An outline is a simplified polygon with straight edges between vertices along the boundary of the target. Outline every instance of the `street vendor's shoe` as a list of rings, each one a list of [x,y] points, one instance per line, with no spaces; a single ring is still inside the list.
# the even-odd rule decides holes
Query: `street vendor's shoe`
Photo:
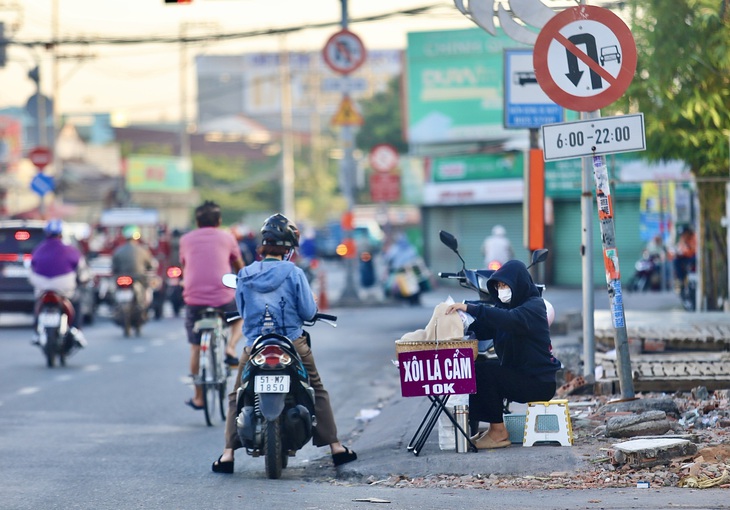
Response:
[[[484,435],[475,441],[475,445],[479,450],[486,449],[495,449],[508,447],[512,444],[509,438],[501,441],[496,441],[491,438],[488,434],[484,434]]]
[[[481,438],[487,434],[488,430],[483,430],[470,437],[470,440],[475,443]]]

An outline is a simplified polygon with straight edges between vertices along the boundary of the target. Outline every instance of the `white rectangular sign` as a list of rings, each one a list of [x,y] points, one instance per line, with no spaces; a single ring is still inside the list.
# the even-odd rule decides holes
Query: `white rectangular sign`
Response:
[[[324,78],[321,83],[321,90],[324,92],[341,92],[345,93],[350,92],[359,92],[367,90],[368,86],[368,81],[364,78],[356,78],[347,77],[343,78]]]
[[[535,76],[533,64],[533,53],[531,48],[523,48],[519,49],[504,49],[504,127],[510,129],[538,128],[545,124],[556,123],[564,120],[564,112],[562,107],[554,103],[545,93],[538,84]]]
[[[599,118],[574,122],[542,125],[542,136],[544,157],[545,161],[549,161],[605,154],[646,150],[644,122],[643,112],[638,114]]]

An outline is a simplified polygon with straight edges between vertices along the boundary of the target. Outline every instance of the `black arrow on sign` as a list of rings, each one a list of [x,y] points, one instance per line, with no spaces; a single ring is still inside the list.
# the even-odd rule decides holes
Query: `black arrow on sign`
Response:
[[[593,35],[587,33],[574,35],[567,39],[577,46],[583,43],[586,47],[588,57],[598,64],[598,53],[595,38]],[[577,86],[584,72],[579,70],[578,63],[578,57],[566,47],[566,55],[569,71],[566,75],[573,84]],[[590,71],[591,85],[594,90],[602,88],[602,79],[596,72],[591,69]]]

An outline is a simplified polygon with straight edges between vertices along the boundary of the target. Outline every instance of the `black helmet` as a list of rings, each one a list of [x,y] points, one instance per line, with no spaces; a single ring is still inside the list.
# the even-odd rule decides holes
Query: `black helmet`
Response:
[[[287,219],[284,215],[278,213],[266,219],[261,229],[262,239],[262,245],[290,247],[299,247],[299,231],[296,225]]]

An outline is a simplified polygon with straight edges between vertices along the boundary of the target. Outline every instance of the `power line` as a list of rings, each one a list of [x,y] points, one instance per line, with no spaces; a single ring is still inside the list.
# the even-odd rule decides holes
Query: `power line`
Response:
[[[168,44],[218,42],[265,36],[271,36],[294,33],[306,30],[311,30],[341,26],[341,20],[336,20],[295,26],[238,32],[184,36],[141,37],[125,38],[113,37],[65,38],[42,40],[7,40],[8,44],[32,47],[40,46],[46,48],[55,46],[78,45],[92,46],[99,45]],[[446,4],[441,3],[356,18],[349,20],[350,24],[366,23],[385,20],[402,16],[415,16],[429,14],[437,9],[446,8],[453,14],[453,8]],[[625,2],[607,0],[600,3],[607,8],[623,8]],[[561,2],[568,6],[574,6],[574,2]],[[565,8],[566,5],[555,6],[556,9]]]
[[[341,21],[337,20],[296,26],[256,30],[250,31],[184,36],[141,37],[125,38],[107,38],[103,37],[93,38],[66,38],[42,40],[9,40],[7,44],[12,44],[30,47],[43,46],[41,47],[75,45],[121,45],[199,43],[212,41],[217,42],[264,36],[272,36],[298,32],[308,30],[341,26]],[[384,20],[399,16],[406,16],[421,15],[438,8],[443,8],[445,4],[439,4],[351,19],[349,23],[364,23]]]

